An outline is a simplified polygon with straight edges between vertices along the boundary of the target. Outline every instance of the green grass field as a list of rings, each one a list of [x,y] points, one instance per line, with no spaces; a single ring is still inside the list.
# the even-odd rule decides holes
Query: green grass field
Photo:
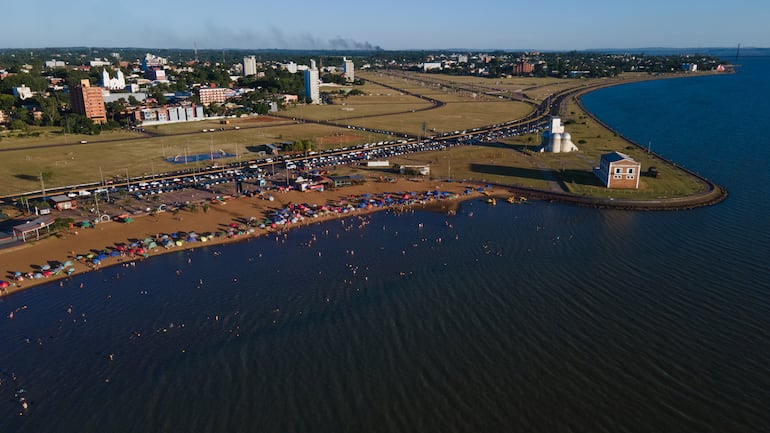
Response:
[[[47,188],[89,182],[100,181],[102,174],[106,180],[115,176],[125,178],[127,169],[130,177],[180,169],[182,166],[166,162],[166,158],[223,151],[239,156],[220,160],[226,162],[238,160],[246,161],[257,157],[252,148],[261,144],[285,141],[312,139],[317,141],[324,137],[333,137],[342,129],[334,127],[305,123],[251,129],[231,130],[195,134],[116,141],[105,143],[74,144],[64,147],[10,151],[0,153],[6,169],[0,172],[0,195],[14,194],[40,189],[39,175],[43,172],[51,172],[51,178],[46,184]],[[345,145],[385,140],[387,136],[362,133],[345,129]],[[319,148],[339,147],[339,143],[331,142]],[[210,161],[197,163],[202,166],[209,165]]]
[[[423,134],[422,127],[424,122],[428,135],[434,135],[439,133],[460,130],[464,130],[523,117],[530,112],[530,106],[520,103],[506,101],[504,102],[479,102],[451,103],[435,109],[420,112],[351,120],[350,124],[363,127],[399,131],[419,135]]]
[[[98,142],[103,141],[118,140],[138,137],[137,133],[124,130],[115,130],[103,131],[100,135],[64,134],[61,127],[41,127],[31,126],[27,134],[22,134],[12,131],[6,131],[0,132],[0,149],[37,146],[55,144],[76,144],[81,141]]]

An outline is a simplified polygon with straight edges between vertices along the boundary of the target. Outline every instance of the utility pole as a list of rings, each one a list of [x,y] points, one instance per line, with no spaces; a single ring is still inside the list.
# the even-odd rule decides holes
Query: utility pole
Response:
[[[44,183],[43,173],[41,171],[40,176],[41,188],[41,192],[44,199],[46,195]]]
[[[106,183],[105,185],[102,169],[101,165],[99,168],[100,174],[101,183],[103,188],[105,188],[106,192],[107,201],[109,202],[110,199],[109,194],[109,188],[106,188]]]

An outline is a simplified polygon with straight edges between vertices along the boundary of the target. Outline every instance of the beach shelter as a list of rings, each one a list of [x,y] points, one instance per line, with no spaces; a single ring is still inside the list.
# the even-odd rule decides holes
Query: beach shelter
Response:
[[[40,218],[30,222],[13,227],[13,236],[18,239],[19,238],[26,242],[31,233],[35,233],[35,239],[39,239],[39,233],[41,229],[45,229],[50,233],[50,227],[54,222],[55,220],[51,218]]]

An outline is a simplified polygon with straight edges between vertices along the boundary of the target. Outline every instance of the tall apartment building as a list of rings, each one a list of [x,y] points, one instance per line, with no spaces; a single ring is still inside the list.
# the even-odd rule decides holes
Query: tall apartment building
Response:
[[[91,87],[89,79],[82,79],[80,85],[70,89],[70,100],[72,111],[84,115],[92,120],[96,123],[107,123],[105,104],[101,87]]]
[[[348,82],[352,82],[355,80],[354,73],[354,65],[352,60],[349,60],[343,57],[343,63],[342,65],[343,75]]]
[[[320,93],[320,86],[319,73],[314,60],[311,60],[311,68],[304,71],[304,76],[305,96],[312,101],[313,104],[321,104]]]
[[[248,56],[243,58],[243,76],[252,76],[257,74],[256,58],[252,55],[253,56]]]
[[[532,64],[524,60],[522,60],[514,64],[512,70],[513,74],[517,75],[528,74],[534,72],[535,66]]]
[[[214,102],[219,103],[223,103],[227,100],[230,89],[226,88],[208,88],[202,87],[197,89],[197,93],[201,102],[205,107]]]

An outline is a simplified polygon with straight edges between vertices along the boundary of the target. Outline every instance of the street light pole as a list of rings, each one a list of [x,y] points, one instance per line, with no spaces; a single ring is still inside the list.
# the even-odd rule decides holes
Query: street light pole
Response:
[[[44,199],[46,195],[45,190],[43,175],[42,171],[40,174],[41,190],[41,192]]]

